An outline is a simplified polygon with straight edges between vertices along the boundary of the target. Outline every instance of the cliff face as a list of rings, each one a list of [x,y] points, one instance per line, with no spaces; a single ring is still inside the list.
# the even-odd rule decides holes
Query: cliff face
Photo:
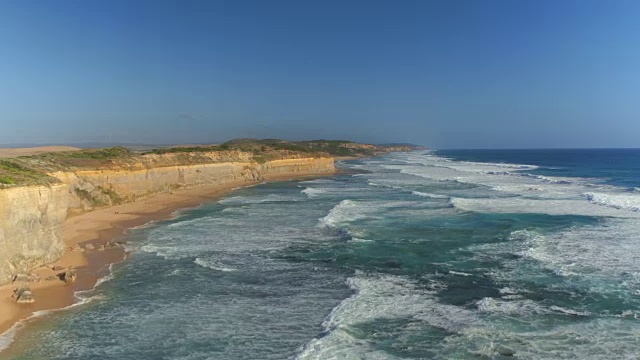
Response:
[[[160,193],[181,189],[240,181],[258,181],[273,175],[309,173],[330,173],[335,171],[333,158],[296,158],[269,161],[259,164],[241,155],[228,160],[240,160],[231,162],[208,163],[180,166],[136,167],[93,170],[59,171],[49,174],[59,180],[61,184],[55,184],[48,186],[23,186],[0,190],[0,283],[10,281],[14,274],[27,272],[33,268],[57,260],[65,250],[62,236],[62,227],[68,213],[76,213],[89,211],[96,207],[134,201]],[[158,164],[162,164],[164,159],[158,158]]]
[[[84,212],[98,206],[110,205],[139,200],[160,193],[184,188],[220,184],[241,179],[245,170],[245,163],[220,163],[183,166],[172,166],[139,170],[100,170],[92,171],[86,170],[71,172],[59,172],[51,174],[68,186],[69,191],[69,208],[71,212]],[[245,176],[248,181],[251,177]]]
[[[269,161],[259,166],[258,171],[262,174],[267,175],[274,174],[293,173],[291,174],[300,173],[316,173],[335,172],[334,158],[307,158],[305,159],[286,159]]]
[[[423,146],[413,145],[386,145],[384,146],[380,146],[381,150],[382,148],[384,152],[408,152],[418,150],[427,150],[427,148]]]
[[[62,237],[62,225],[67,216],[68,200],[68,187],[64,185],[54,185],[50,186],[29,186],[0,190],[0,283],[10,281],[14,274],[27,272],[32,268],[58,259],[64,251],[64,245]]]
[[[134,201],[160,193],[186,188],[220,184],[238,181],[254,181],[261,180],[272,174],[321,173],[335,172],[334,162],[333,158],[299,158],[295,159],[274,160],[260,164],[253,162],[232,162],[178,166],[167,166],[154,168],[133,170],[118,169],[110,170],[86,170],[71,172],[58,172],[50,174],[68,186],[69,192],[69,212],[82,212],[90,210],[94,207]]]

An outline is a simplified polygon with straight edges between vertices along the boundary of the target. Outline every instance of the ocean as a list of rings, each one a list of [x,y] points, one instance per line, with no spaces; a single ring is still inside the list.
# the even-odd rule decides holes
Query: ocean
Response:
[[[342,174],[308,181],[268,183],[235,191],[219,201],[177,213],[175,218],[129,231],[128,237],[129,258],[112,266],[94,290],[77,294],[83,305],[46,315],[46,320],[15,337],[16,346],[24,350],[18,359],[499,359],[637,359],[640,349],[640,150],[464,150],[455,151],[422,151],[340,162]]]

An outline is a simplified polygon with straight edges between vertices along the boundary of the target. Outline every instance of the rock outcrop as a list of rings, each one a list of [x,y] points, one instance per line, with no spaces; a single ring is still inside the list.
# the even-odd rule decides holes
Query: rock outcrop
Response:
[[[28,287],[23,287],[15,290],[13,296],[16,300],[17,303],[26,304],[33,303],[35,302],[35,298],[30,288]]]
[[[40,281],[40,279],[37,275],[29,274],[17,274],[13,276],[12,282],[13,284],[18,283],[25,283],[36,282]]]
[[[76,281],[77,277],[77,272],[75,268],[70,268],[60,275],[61,279],[62,280],[66,283],[71,283]]]

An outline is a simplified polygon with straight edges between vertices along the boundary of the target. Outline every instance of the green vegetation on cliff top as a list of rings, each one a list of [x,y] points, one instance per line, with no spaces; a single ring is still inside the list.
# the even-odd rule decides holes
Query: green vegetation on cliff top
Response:
[[[206,163],[214,160],[210,153],[221,153],[214,159],[221,162],[236,160],[239,152],[250,153],[253,160],[258,163],[287,158],[343,156],[370,156],[390,151],[406,151],[421,148],[411,145],[401,147],[377,146],[337,140],[319,140],[294,142],[275,139],[236,139],[217,145],[159,148],[145,152],[135,152],[123,147],[117,147],[50,153],[6,159],[0,159],[0,188],[27,185],[45,185],[57,183],[57,179],[47,174],[54,171],[110,169],[108,168],[130,168],[144,166],[164,166]],[[173,154],[170,158],[163,157],[150,159],[147,155],[164,155]]]
[[[4,187],[11,186],[29,184],[48,185],[56,182],[56,179],[49,176],[43,172],[24,165],[14,159],[0,159],[0,187]]]
[[[151,150],[150,153],[159,154],[190,152],[203,152],[237,150],[240,151],[251,152],[256,156],[267,158],[275,151],[287,151],[298,154],[311,155],[316,157],[329,156],[372,156],[383,152],[403,150],[407,151],[420,149],[424,149],[424,147],[408,144],[400,144],[378,145],[362,144],[345,140],[331,140],[291,141],[276,139],[261,139],[243,138],[229,141],[219,145],[162,148]]]

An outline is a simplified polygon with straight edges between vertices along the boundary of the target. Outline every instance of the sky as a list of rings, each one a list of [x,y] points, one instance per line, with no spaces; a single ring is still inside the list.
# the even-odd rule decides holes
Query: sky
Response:
[[[543,148],[640,147],[640,1],[540,0],[448,0],[438,1],[314,0],[270,1],[59,0],[0,0],[0,144],[116,142],[155,144],[180,143],[215,143],[238,137],[301,139],[347,139],[372,143],[409,142],[436,148]]]

